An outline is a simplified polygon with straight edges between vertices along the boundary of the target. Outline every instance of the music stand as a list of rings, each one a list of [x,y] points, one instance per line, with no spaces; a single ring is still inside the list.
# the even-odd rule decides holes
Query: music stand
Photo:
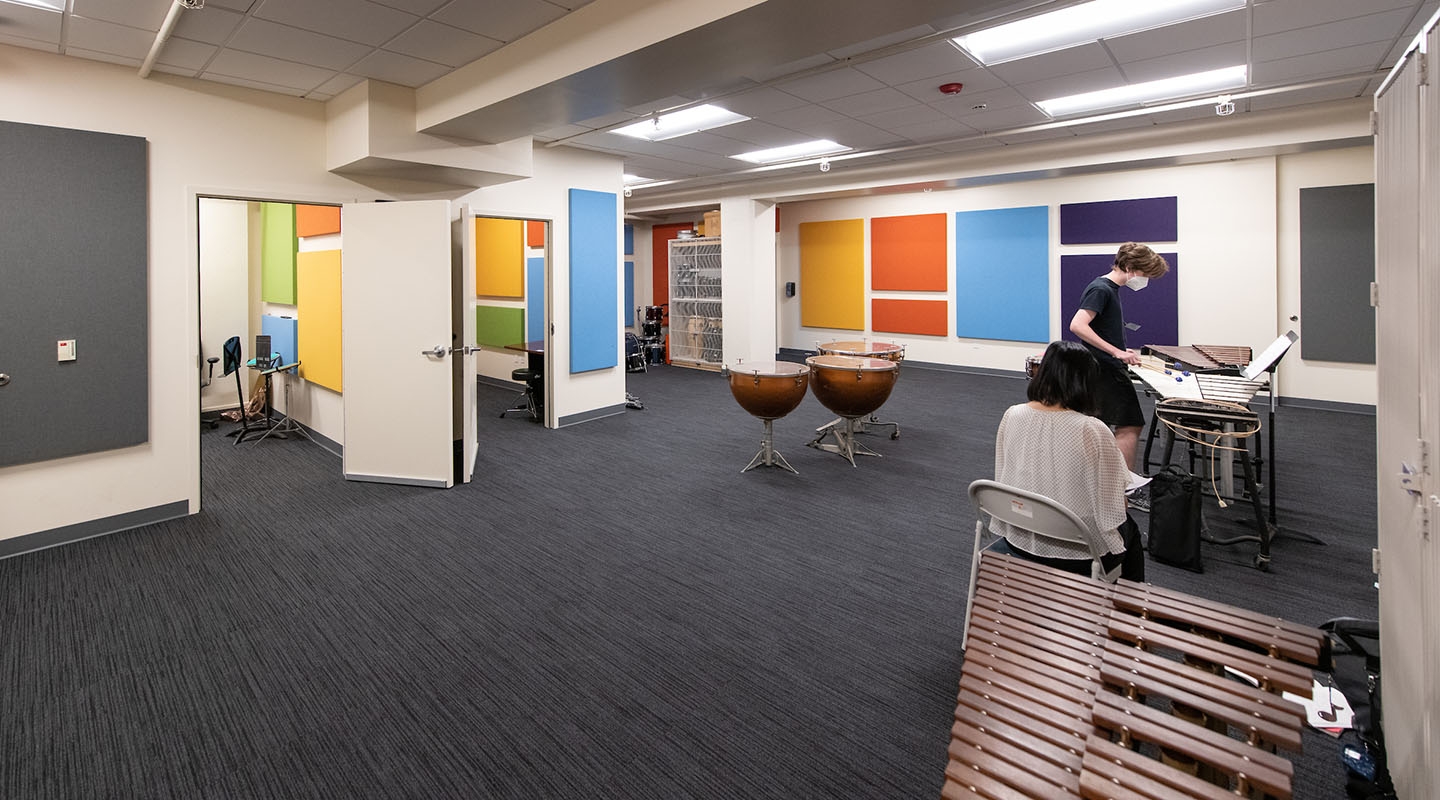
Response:
[[[260,431],[249,426],[242,383],[239,371],[244,364],[240,338],[232,335],[223,345],[223,372],[222,376],[234,373],[237,387],[237,397],[239,401],[239,418],[240,426],[237,430],[231,431],[226,435],[235,437],[236,446],[251,434]]]
[[[290,384],[289,380],[284,380],[286,411],[278,422],[273,423],[257,441],[261,441],[272,436],[278,439],[287,439],[292,434],[300,436],[314,443],[314,440],[306,429],[293,420],[290,398]],[[267,399],[268,401],[272,377],[277,373],[294,371],[302,363],[298,361],[288,364],[278,364],[262,372],[267,384]],[[277,355],[276,362],[280,360]]]
[[[1291,329],[1276,339],[1240,373],[1242,378],[1253,380],[1262,373],[1267,373],[1270,399],[1268,414],[1269,431],[1267,436],[1270,460],[1267,477],[1269,506],[1268,518],[1271,527],[1280,533],[1276,522],[1275,433],[1275,415],[1278,403],[1275,380],[1278,365],[1291,346],[1298,340],[1298,335]],[[1292,535],[1309,542],[1324,545],[1324,541],[1308,533],[1292,531]]]

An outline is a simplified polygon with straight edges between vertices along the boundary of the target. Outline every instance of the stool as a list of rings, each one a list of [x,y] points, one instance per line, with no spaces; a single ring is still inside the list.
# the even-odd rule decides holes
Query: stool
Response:
[[[527,412],[532,419],[539,420],[535,398],[535,384],[536,376],[532,371],[526,368],[513,369],[511,377],[513,381],[523,382],[526,388],[519,394],[513,406],[501,412],[499,416],[503,419],[508,413],[517,412]]]

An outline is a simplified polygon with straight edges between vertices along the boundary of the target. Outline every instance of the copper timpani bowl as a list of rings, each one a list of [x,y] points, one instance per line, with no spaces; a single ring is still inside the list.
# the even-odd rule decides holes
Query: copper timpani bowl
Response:
[[[738,403],[750,414],[763,420],[771,420],[783,417],[795,409],[804,398],[809,383],[810,369],[807,365],[790,362],[755,362],[738,364],[729,368],[729,382],[732,393]]]
[[[904,346],[894,343],[869,340],[845,340],[818,344],[817,349],[821,355],[837,355],[886,359],[898,363],[904,361]]]
[[[888,359],[834,355],[818,355],[805,359],[811,370],[811,388],[818,401],[832,412],[843,418],[853,419],[870,415],[880,408],[889,396],[897,378],[899,363]]]

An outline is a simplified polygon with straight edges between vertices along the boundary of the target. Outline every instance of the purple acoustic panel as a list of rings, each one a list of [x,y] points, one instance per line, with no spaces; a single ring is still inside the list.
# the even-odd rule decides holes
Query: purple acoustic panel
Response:
[[[1136,350],[1143,345],[1178,345],[1178,260],[1175,253],[1161,253],[1170,266],[1170,272],[1162,278],[1151,280],[1144,290],[1137,292],[1124,287],[1119,288],[1126,325],[1126,346]],[[1112,255],[1061,255],[1061,278],[1060,329],[1064,340],[1079,341],[1069,330],[1069,323],[1077,310],[1085,288],[1093,279],[1109,273],[1114,260]]]
[[[1125,200],[1067,204],[1060,205],[1060,244],[1116,244],[1132,241],[1146,243],[1178,241],[1177,196]]]

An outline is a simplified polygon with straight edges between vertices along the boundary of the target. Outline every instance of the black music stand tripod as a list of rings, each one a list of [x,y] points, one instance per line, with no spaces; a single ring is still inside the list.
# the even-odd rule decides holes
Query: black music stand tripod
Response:
[[[283,379],[286,410],[279,420],[271,424],[257,442],[273,436],[278,439],[286,439],[293,435],[304,438],[314,443],[314,440],[306,429],[293,420],[290,394],[291,382]],[[272,378],[276,373],[287,372],[294,374],[293,370],[300,366],[300,361],[281,365],[277,356],[276,365],[262,372],[266,381],[267,401],[267,423],[270,419],[270,406]]]

